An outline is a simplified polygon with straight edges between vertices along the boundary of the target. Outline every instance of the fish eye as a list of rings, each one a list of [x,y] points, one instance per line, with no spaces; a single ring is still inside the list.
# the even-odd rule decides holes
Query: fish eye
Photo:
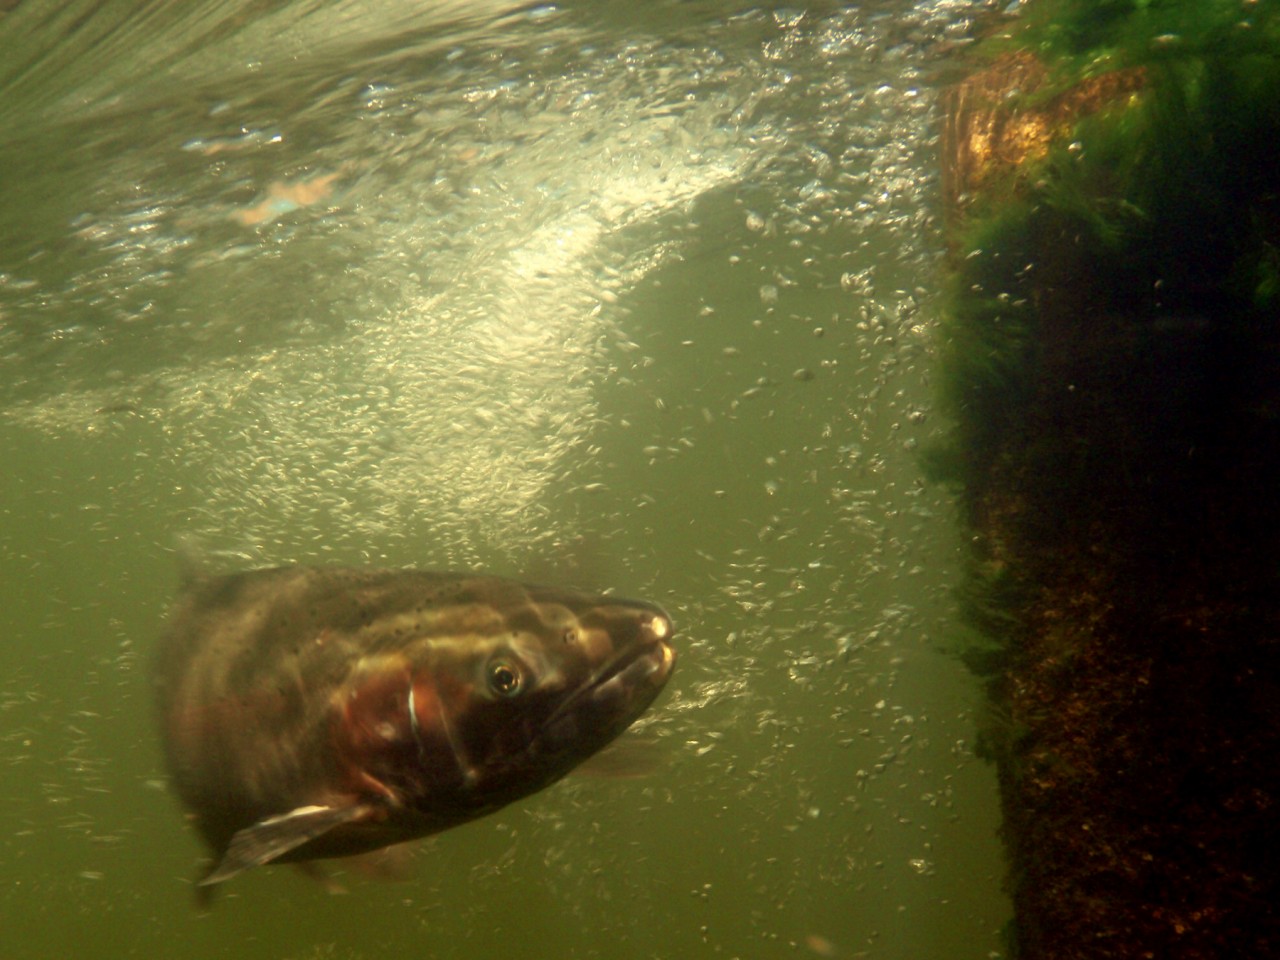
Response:
[[[496,660],[488,666],[488,682],[490,690],[497,695],[504,697],[510,697],[519,693],[523,685],[521,673],[515,665],[505,660]]]
[[[565,644],[572,644],[578,642],[578,633],[576,629],[571,627],[565,629],[562,639]]]

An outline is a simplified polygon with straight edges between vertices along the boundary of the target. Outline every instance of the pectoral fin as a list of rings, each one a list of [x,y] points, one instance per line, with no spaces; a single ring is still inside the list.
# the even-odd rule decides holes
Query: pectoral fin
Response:
[[[339,826],[363,818],[371,812],[371,806],[360,804],[345,806],[310,806],[300,807],[287,813],[262,820],[236,833],[233,837],[221,861],[198,885],[204,887],[220,883],[252,867],[272,862],[290,851]]]

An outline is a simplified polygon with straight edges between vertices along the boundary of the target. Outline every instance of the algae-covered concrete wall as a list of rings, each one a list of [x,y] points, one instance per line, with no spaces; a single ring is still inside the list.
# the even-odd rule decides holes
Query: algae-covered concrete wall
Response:
[[[1275,900],[1280,842],[1280,288],[1280,11],[1268,0],[1246,3],[1039,0],[977,43],[969,77],[950,90],[943,144],[952,275],[941,349],[945,399],[955,423],[951,446],[934,458],[938,471],[961,486],[973,547],[965,600],[974,635],[968,657],[989,685],[984,743],[999,770],[1016,919],[1009,936],[1015,955],[1031,958],[1262,957],[1280,953],[1280,911]]]

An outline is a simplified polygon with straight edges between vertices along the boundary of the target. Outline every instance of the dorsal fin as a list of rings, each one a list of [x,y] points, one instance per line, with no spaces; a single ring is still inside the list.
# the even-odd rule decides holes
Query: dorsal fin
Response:
[[[186,589],[202,581],[231,573],[264,565],[257,548],[251,546],[241,550],[229,549],[212,550],[200,535],[188,531],[174,536],[174,551],[177,561],[181,589]]]
[[[210,575],[207,554],[196,535],[188,533],[175,536],[175,550],[178,567],[180,588],[185,589]]]

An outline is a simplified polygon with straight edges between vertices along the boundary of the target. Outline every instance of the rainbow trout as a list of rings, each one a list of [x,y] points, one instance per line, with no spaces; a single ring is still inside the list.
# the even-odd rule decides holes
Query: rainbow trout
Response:
[[[289,567],[191,579],[175,606],[155,664],[162,742],[172,785],[216,860],[199,885],[208,888],[257,865],[353,855],[438,832],[489,813],[548,786],[619,735],[648,708],[671,675],[675,661],[670,618],[658,605],[480,576],[414,571]]]

